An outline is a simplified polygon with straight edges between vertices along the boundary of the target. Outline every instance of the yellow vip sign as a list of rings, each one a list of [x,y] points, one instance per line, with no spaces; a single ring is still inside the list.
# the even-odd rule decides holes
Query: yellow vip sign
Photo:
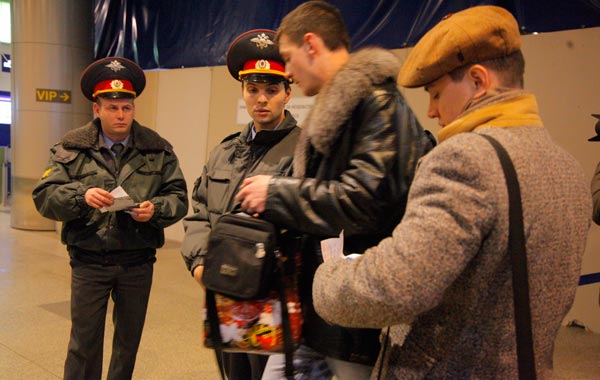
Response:
[[[69,104],[71,103],[71,91],[64,90],[46,89],[42,89],[38,88],[36,91],[36,101],[41,102],[49,102]]]

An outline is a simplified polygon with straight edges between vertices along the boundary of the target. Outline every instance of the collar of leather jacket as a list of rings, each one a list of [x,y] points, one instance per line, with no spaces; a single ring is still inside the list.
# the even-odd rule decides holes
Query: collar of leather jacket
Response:
[[[364,48],[350,55],[350,59],[321,90],[310,113],[301,128],[306,131],[306,135],[316,150],[324,154],[328,153],[333,141],[339,136],[339,130],[343,128],[357,106],[373,91],[375,86],[391,83],[395,86],[395,81],[401,66],[399,59],[390,51],[380,48]]]

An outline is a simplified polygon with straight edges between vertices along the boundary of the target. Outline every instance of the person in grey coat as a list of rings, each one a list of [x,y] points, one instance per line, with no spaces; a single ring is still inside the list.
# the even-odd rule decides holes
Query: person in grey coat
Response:
[[[554,338],[574,299],[591,216],[591,202],[587,180],[579,163],[552,140],[542,123],[534,96],[522,89],[524,66],[518,23],[508,11],[494,5],[470,8],[446,17],[423,37],[409,55],[400,72],[398,84],[408,87],[424,87],[430,97],[428,117],[438,118],[442,128],[438,135],[439,145],[421,160],[411,187],[405,215],[393,234],[355,260],[328,260],[317,269],[313,285],[313,301],[317,312],[327,321],[345,326],[379,328],[392,326],[371,379],[518,379],[510,256],[507,248],[509,203],[503,170],[494,148],[482,135],[493,136],[507,151],[515,166],[521,191],[529,278],[533,341],[538,380],[551,377]],[[396,325],[411,323],[411,329],[406,337],[396,335]]]

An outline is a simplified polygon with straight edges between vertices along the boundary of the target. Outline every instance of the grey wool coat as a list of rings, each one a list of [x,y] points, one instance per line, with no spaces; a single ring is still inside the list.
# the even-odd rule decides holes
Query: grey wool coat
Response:
[[[319,267],[313,285],[315,310],[326,320],[346,326],[377,327],[392,326],[383,361],[381,379],[518,379],[510,263],[507,248],[508,226],[508,196],[501,165],[494,149],[479,133],[492,135],[506,148],[516,168],[522,197],[529,277],[534,344],[538,380],[551,377],[554,340],[561,322],[573,302],[591,216],[591,201],[589,185],[580,166],[573,157],[553,142],[545,129],[540,127],[478,128],[477,133],[462,133],[447,139],[422,159],[411,188],[405,216],[392,235],[354,261],[329,261]],[[411,323],[411,329],[406,338],[395,330],[403,323]],[[378,364],[372,378],[377,378]]]

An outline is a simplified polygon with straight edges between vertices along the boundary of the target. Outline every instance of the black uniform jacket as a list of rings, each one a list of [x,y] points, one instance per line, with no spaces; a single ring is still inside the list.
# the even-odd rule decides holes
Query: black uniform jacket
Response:
[[[95,252],[131,251],[160,248],[164,243],[164,228],[177,222],[186,215],[188,207],[187,187],[176,156],[170,143],[152,130],[140,125],[134,120],[128,146],[123,154],[121,169],[117,174],[113,165],[102,153],[99,142],[100,120],[96,119],[86,125],[68,132],[51,150],[50,162],[45,172],[33,191],[33,200],[39,212],[45,217],[63,222],[62,240],[67,246]],[[83,196],[89,188],[98,187],[110,191],[120,185],[130,195],[134,202],[149,200],[154,204],[155,211],[153,217],[145,223],[138,222],[122,211],[104,213],[87,205]]]
[[[189,216],[184,219],[185,236],[182,245],[181,252],[187,266],[192,272],[195,267],[202,264],[207,248],[211,227],[222,214],[240,208],[234,200],[238,187],[245,178],[254,175],[263,174],[279,176],[290,175],[292,170],[292,158],[295,145],[300,134],[300,130],[296,125],[296,121],[289,112],[285,110],[285,118],[276,130],[260,130],[252,141],[247,141],[251,131],[251,123],[240,133],[229,136],[211,152],[209,159],[203,170],[202,176],[196,180],[192,196],[192,203],[194,214]]]

